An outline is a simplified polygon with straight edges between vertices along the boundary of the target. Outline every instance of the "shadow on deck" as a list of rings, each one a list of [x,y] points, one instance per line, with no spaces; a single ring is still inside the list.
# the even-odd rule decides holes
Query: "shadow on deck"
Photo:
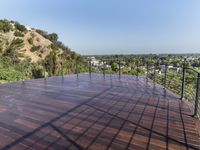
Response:
[[[106,75],[104,79],[101,74],[92,74],[91,79],[88,74],[80,74],[78,78],[74,75],[65,76],[64,78],[60,77],[53,77],[49,78],[45,81],[42,79],[8,84],[0,85],[0,149],[14,149],[18,150],[29,149],[54,149],[58,150],[67,149],[92,149],[96,150],[101,149],[134,149],[138,150],[149,149],[200,149],[200,139],[195,118],[190,116],[191,112],[188,104],[179,100],[176,96],[169,92],[164,93],[162,88],[141,77],[138,80],[136,77],[125,75],[122,76],[120,82],[117,75]]]

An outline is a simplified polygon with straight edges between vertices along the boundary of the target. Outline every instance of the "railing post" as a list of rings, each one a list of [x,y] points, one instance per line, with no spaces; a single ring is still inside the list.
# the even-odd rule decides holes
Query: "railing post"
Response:
[[[77,79],[79,74],[79,73],[77,61],[76,62],[76,69]]]
[[[156,76],[156,70],[157,64],[154,64],[154,76],[153,81],[155,84]]]
[[[149,70],[149,65],[147,61],[147,67],[146,65],[147,69],[146,79],[148,82]]]
[[[89,74],[91,78],[91,58],[89,61]]]
[[[186,69],[184,65],[183,67],[182,76],[182,80],[181,93],[181,98],[179,99],[183,100],[184,96],[185,82],[185,75]]]
[[[119,59],[119,79],[121,79],[121,63]]]
[[[44,79],[46,82],[46,72],[45,61],[43,65],[44,69],[43,67],[44,73]]]
[[[24,83],[24,79],[23,68],[23,63],[21,63],[21,71],[22,79],[22,83]]]
[[[199,103],[200,91],[200,73],[198,73],[197,82],[196,92],[195,101],[195,105],[194,116],[198,115],[198,109],[199,105],[198,107]]]
[[[105,61],[103,59],[103,76],[105,80]]]
[[[136,62],[137,68],[137,79],[139,75],[139,65],[138,61]]]
[[[63,68],[63,62],[61,62],[61,69],[62,79],[64,77]]]
[[[165,65],[165,69],[164,78],[164,89],[166,89],[167,77],[167,65]]]

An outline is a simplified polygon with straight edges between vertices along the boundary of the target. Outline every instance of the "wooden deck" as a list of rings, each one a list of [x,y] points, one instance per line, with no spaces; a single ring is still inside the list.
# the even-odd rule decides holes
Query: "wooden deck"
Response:
[[[88,74],[80,74],[78,78],[74,75],[65,76],[64,78],[60,77],[51,77],[46,80],[42,79],[16,83],[0,85],[0,149],[10,149],[14,150],[34,149],[38,150],[40,149],[61,150],[68,149],[72,150],[81,149],[89,149],[98,150],[109,149],[116,150],[133,149],[137,150],[150,149],[156,150],[169,149],[181,149],[185,150],[190,149],[200,149],[200,137],[198,134],[196,120],[190,116],[190,109],[187,103],[180,101],[176,96],[169,92],[164,93],[162,88],[154,84],[150,81],[146,82],[145,78],[137,78],[132,76],[122,75],[120,82],[117,75],[106,75],[104,80],[103,75],[97,74],[92,74],[91,79]]]

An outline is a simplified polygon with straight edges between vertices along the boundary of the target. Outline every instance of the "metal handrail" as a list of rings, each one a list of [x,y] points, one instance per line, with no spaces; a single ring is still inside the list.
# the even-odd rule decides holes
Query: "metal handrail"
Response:
[[[200,72],[194,69],[195,68],[187,67],[188,68],[184,67],[174,67],[177,68],[182,68],[182,72],[181,87],[180,99],[182,100],[186,97],[183,95],[185,95],[187,91],[186,91],[185,87],[186,79],[186,70],[191,70],[195,73],[197,74],[197,79],[195,93],[192,94],[195,94],[194,97],[194,114],[193,112],[192,116],[198,116],[198,114],[200,118],[199,102],[200,104],[199,100],[200,96]],[[164,74],[163,83],[160,85],[163,85],[163,88],[165,89],[169,88],[166,85],[168,69],[167,67],[169,66],[165,65],[165,69]],[[155,75],[155,69],[156,67],[154,63],[154,79],[153,77],[154,82],[156,82],[155,77],[156,73]],[[147,65],[147,71],[149,71],[149,65]],[[148,79],[148,74],[150,73],[147,73],[147,77]]]
[[[197,70],[193,68],[190,67],[186,67],[188,68],[184,68],[186,69],[194,71],[196,73],[200,74],[200,71]]]
[[[181,84],[177,92],[176,90],[178,89],[172,90],[173,87],[178,86],[180,85],[172,83],[168,84],[169,79],[171,79],[168,76],[169,71],[168,66],[166,63],[164,66],[164,71],[162,76],[160,77],[162,78],[157,78],[158,74],[156,74],[156,69],[160,68],[158,63],[147,63],[149,62],[143,63],[141,66],[137,61],[134,68],[136,71],[136,75],[138,79],[139,75],[139,67],[145,67],[146,65],[146,76],[147,82],[149,77],[153,74],[153,82],[159,82],[161,83],[158,83],[162,85],[164,90],[169,89],[170,89],[177,94],[180,95],[180,99],[183,100],[187,97],[184,95],[194,95],[191,97],[194,97],[194,99],[192,98],[193,103],[194,101],[194,114],[191,116],[195,116],[200,115],[199,105],[200,91],[200,72],[194,69],[195,68],[180,66],[182,67],[172,67],[175,68],[181,68],[182,70],[182,74],[179,74],[178,82]],[[187,93],[187,85],[185,85],[186,83],[186,71],[189,70],[190,70],[197,74],[197,82],[195,82],[195,86],[193,86],[193,87],[197,88],[193,90],[192,93]],[[105,67],[106,61],[112,61],[118,64],[118,68],[116,74],[117,72],[119,76],[119,80],[121,80],[121,74],[123,73],[121,63],[123,59],[124,62],[124,59],[116,58],[114,59],[104,59],[100,60],[103,62],[103,67],[99,70],[102,72],[104,79],[105,77]],[[90,76],[90,78],[93,71],[92,62],[91,64],[91,59],[88,59],[88,71]],[[78,78],[78,72],[80,72],[76,70],[77,76]],[[195,95],[192,94],[194,94],[193,92],[195,91]]]

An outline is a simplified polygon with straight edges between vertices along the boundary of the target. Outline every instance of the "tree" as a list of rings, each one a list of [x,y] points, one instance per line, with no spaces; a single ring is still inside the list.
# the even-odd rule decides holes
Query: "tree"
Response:
[[[15,28],[20,31],[22,32],[26,32],[27,30],[25,26],[20,24],[21,23],[15,22]]]
[[[53,42],[56,42],[58,39],[58,35],[56,33],[52,33],[48,35],[48,39]]]
[[[111,67],[113,71],[117,71],[118,67],[118,64],[114,62],[112,62]]]
[[[6,56],[8,56],[12,58],[13,60],[13,62],[15,62],[19,61],[18,57],[20,57],[23,52],[21,49],[24,45],[24,41],[22,39],[16,38],[17,39],[13,39],[9,46],[7,47],[3,55]]]
[[[56,68],[57,64],[57,55],[55,50],[51,51],[49,55],[45,58],[45,67],[49,74],[51,76],[56,74],[56,72],[57,66]]]

